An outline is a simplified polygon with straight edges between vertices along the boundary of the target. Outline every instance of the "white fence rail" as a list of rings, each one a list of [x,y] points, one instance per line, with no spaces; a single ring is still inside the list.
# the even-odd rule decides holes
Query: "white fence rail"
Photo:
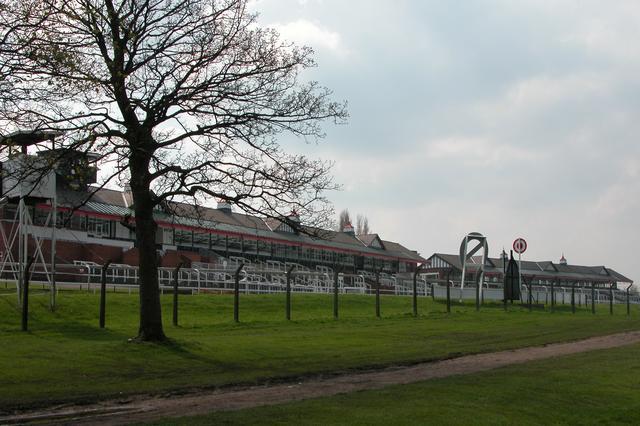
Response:
[[[537,304],[550,304],[552,300],[552,295],[551,286],[532,285],[531,292],[532,303]],[[454,300],[476,300],[476,286],[466,286],[461,293],[460,286],[455,284],[450,286],[450,297]],[[592,291],[590,286],[576,286],[574,290],[575,306],[581,306],[590,305],[592,298]],[[554,286],[553,292],[555,296],[555,301],[556,305],[571,304],[571,299],[572,287],[568,286]],[[503,298],[503,289],[494,287],[484,287],[482,290],[482,299],[485,301],[502,302]],[[609,304],[611,292],[608,288],[596,288],[594,292],[595,300],[595,304]],[[439,283],[432,284],[434,298],[441,299],[446,298],[446,285]],[[626,304],[627,299],[626,291],[617,289],[612,290],[614,304]],[[529,291],[528,286],[523,285],[521,289],[521,301],[527,303],[529,299]],[[636,294],[631,294],[629,298],[630,303],[636,304],[640,304],[640,296]]]
[[[239,289],[245,293],[273,293],[286,291],[287,271],[293,266],[290,280],[291,292],[330,293],[334,292],[334,275],[332,270],[313,271],[298,264],[274,262],[269,265],[245,264],[239,275]],[[195,264],[190,268],[181,268],[178,273],[178,286],[181,291],[202,292],[231,292],[234,288],[236,270],[244,261],[233,259],[223,269],[217,264]],[[63,287],[68,288],[88,289],[95,288],[101,282],[102,266],[93,262],[77,261],[70,265],[57,265],[56,282]],[[138,284],[138,268],[122,264],[111,264],[107,270],[106,279],[109,288],[117,288],[136,289]],[[367,294],[371,292],[363,276],[355,274],[338,273],[338,292],[343,293]],[[162,267],[158,269],[160,289],[164,291],[174,287],[176,268],[166,268]],[[40,265],[33,265],[31,283],[35,285],[48,285],[48,281],[44,276],[44,268]],[[15,282],[18,274],[6,273],[0,279],[6,282]],[[265,265],[266,269],[258,269]]]
[[[181,292],[233,292],[235,273],[240,265],[244,264],[239,277],[239,290],[244,293],[276,293],[286,291],[287,271],[291,270],[291,292],[332,293],[334,289],[334,271],[325,265],[312,270],[302,265],[272,261],[251,264],[247,259],[231,257],[222,264],[193,263],[191,268],[181,268],[178,273],[178,285]],[[56,265],[56,283],[65,288],[96,289],[101,280],[102,266],[94,262],[77,261],[72,264]],[[375,292],[375,275],[360,270],[358,274],[338,274],[338,289],[339,293],[368,294]],[[138,268],[123,264],[110,264],[106,275],[109,288],[133,290],[137,289],[139,277]],[[413,295],[413,281],[406,273],[403,277],[380,273],[379,282],[384,294]],[[416,283],[417,296],[430,296],[437,299],[446,299],[446,284],[427,275],[418,275]],[[550,305],[552,298],[550,286],[532,285],[532,303]],[[176,268],[160,267],[158,273],[161,290],[166,291],[174,287]],[[459,282],[452,282],[450,293],[452,299],[475,300],[476,289],[472,284],[460,292]],[[46,276],[48,265],[33,264],[31,283],[46,287],[50,284]],[[591,304],[592,293],[590,286],[576,286],[574,296],[577,307]],[[482,300],[487,301],[502,301],[503,289],[491,283],[482,288]],[[572,287],[557,285],[554,289],[556,305],[570,304]],[[15,282],[17,278],[17,264],[6,264],[0,281]],[[609,303],[611,293],[608,288],[595,288],[595,303]],[[624,304],[628,300],[625,290],[613,290],[614,304]],[[527,303],[529,288],[523,284],[521,291],[521,300]],[[640,295],[630,294],[630,303],[640,304]]]

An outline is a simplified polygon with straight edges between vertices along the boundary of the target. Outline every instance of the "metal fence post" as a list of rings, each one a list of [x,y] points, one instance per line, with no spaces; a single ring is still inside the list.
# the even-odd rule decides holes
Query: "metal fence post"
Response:
[[[23,273],[22,303],[22,308],[21,327],[22,331],[28,331],[28,311],[29,283],[31,276],[30,269],[36,257],[32,256],[27,259],[27,261]]]
[[[450,282],[451,270],[449,270],[447,274],[446,283],[446,299],[447,313],[451,313],[451,303],[450,286]]]
[[[286,319],[289,320],[291,319],[291,282],[290,284],[291,277],[293,270],[295,267],[295,265],[291,265],[287,271],[286,276]]]
[[[630,289],[632,285],[629,285],[626,290],[626,298],[627,316],[631,315],[630,314]]]
[[[476,311],[480,311],[480,283],[481,275],[478,271],[476,278],[476,296],[476,301],[475,299],[476,305]]]
[[[380,271],[377,271],[375,277],[376,275],[376,288],[375,299],[376,317],[380,319],[380,283],[379,279]]]
[[[592,282],[591,290],[592,304],[592,314],[594,314],[596,313],[595,300],[595,282]]]
[[[571,300],[572,312],[574,315],[576,311],[575,304],[575,281],[573,281],[571,285]]]
[[[244,267],[244,263],[241,263],[237,269],[234,275],[234,321],[239,323],[239,287],[240,273],[243,267]]]
[[[414,272],[413,277],[413,297],[412,302],[413,312],[413,316],[416,317],[418,316],[417,295],[417,276],[420,272],[422,270],[422,266],[418,266]]]
[[[610,299],[610,315],[613,315],[613,305],[614,303],[613,299],[614,295],[613,290],[613,283],[610,283],[609,293]]]
[[[99,328],[105,328],[105,321],[106,299],[106,288],[107,272],[109,267],[112,262],[113,261],[109,260],[102,266],[101,275],[100,299],[99,318]]]
[[[584,297],[584,290],[582,286],[580,286],[580,296],[578,298],[578,307],[582,307],[582,300]]]
[[[552,280],[551,281],[551,312],[555,312],[555,279],[554,279]]]
[[[334,271],[334,278],[333,299],[333,315],[334,319],[338,319],[339,317],[339,305],[338,303],[339,287],[338,283],[339,279],[339,273],[337,269],[337,267]]]
[[[178,327],[178,294],[179,274],[180,270],[183,265],[183,262],[179,262],[175,270],[174,280],[173,285],[173,325]]]
[[[375,277],[376,275],[376,317],[379,318],[381,317],[380,312],[380,274],[381,274],[383,270],[383,266],[379,266],[381,267],[377,270]]]
[[[507,294],[511,292],[507,290],[507,288],[506,267],[503,262],[503,290],[503,307],[505,312],[509,311],[508,310],[507,299]]]

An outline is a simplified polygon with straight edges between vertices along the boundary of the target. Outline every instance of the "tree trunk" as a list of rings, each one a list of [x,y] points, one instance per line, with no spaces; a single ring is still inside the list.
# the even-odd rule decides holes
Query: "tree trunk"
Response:
[[[136,246],[139,254],[139,278],[140,320],[139,329],[137,340],[148,341],[161,341],[166,338],[163,330],[158,275],[158,259],[156,247],[156,235],[157,225],[153,217],[153,210],[155,205],[150,192],[150,177],[148,169],[149,161],[147,155],[133,154],[130,161],[131,185],[135,215]]]

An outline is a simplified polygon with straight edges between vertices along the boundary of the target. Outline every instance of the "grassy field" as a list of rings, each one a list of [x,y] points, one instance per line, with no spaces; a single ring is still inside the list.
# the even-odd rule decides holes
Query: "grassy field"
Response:
[[[233,412],[218,412],[212,415],[169,420],[156,424],[179,425],[216,424],[221,425],[279,425],[290,424],[347,425],[486,424],[490,425],[567,424],[577,425],[604,424],[640,424],[640,344],[627,347],[586,353],[507,367],[492,371],[401,386],[391,386],[380,390],[359,392],[270,407],[263,407]]]
[[[438,359],[461,354],[485,352],[580,338],[639,328],[640,313],[635,305],[630,318],[625,315],[625,307],[619,306],[611,317],[606,306],[599,306],[596,317],[584,308],[573,316],[567,306],[552,314],[547,311],[528,312],[515,306],[506,314],[500,305],[486,306],[478,314],[472,305],[455,305],[449,316],[443,303],[421,297],[419,318],[411,317],[411,298],[390,296],[382,298],[382,319],[375,319],[374,298],[369,296],[340,296],[340,320],[332,320],[332,298],[325,295],[293,295],[293,321],[284,321],[284,295],[241,295],[240,325],[232,322],[232,295],[181,296],[180,327],[170,326],[171,296],[163,296],[165,329],[171,340],[167,345],[126,343],[137,331],[137,295],[109,293],[107,303],[107,329],[98,329],[98,296],[92,293],[61,292],[58,298],[59,306],[55,313],[48,312],[48,294],[35,292],[31,295],[30,332],[20,332],[20,318],[14,294],[3,294],[0,300],[0,410],[18,406],[31,406],[71,400],[91,401],[104,397],[143,392],[157,392],[184,388],[220,386],[235,383],[253,383],[284,378]]]

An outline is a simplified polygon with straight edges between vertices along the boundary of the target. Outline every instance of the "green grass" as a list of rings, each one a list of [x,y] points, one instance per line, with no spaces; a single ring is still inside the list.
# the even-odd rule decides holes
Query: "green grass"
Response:
[[[180,327],[171,326],[171,296],[163,296],[165,330],[172,340],[168,345],[126,343],[137,331],[138,296],[109,292],[107,303],[107,330],[98,329],[98,296],[92,293],[60,292],[55,313],[48,312],[48,294],[34,291],[30,299],[30,332],[20,332],[20,318],[14,293],[0,297],[0,409],[74,400],[89,401],[104,397],[142,392],[157,392],[196,387],[211,387],[239,383],[253,383],[298,376],[399,364],[405,364],[469,353],[486,352],[638,329],[640,313],[635,305],[627,318],[624,306],[618,306],[615,315],[610,316],[605,306],[599,306],[596,317],[584,309],[573,315],[566,306],[555,313],[540,311],[528,312],[516,306],[505,314],[500,305],[489,305],[477,314],[471,305],[454,305],[452,314],[446,314],[444,304],[421,297],[419,307],[421,315],[416,319],[411,316],[411,298],[390,296],[382,298],[382,319],[375,319],[374,298],[370,296],[340,296],[340,320],[332,320],[332,298],[326,295],[293,294],[293,321],[284,321],[284,295],[241,295],[240,325],[232,322],[232,295],[181,296]]]
[[[156,424],[187,425],[211,424],[228,425],[282,425],[286,424],[349,425],[484,424],[494,425],[563,424],[581,425],[592,424],[640,424],[640,344],[627,347],[597,351],[511,366],[491,371],[400,386],[390,386],[380,390],[358,392],[294,403],[229,412],[218,412],[205,416],[189,417],[164,421]]]

